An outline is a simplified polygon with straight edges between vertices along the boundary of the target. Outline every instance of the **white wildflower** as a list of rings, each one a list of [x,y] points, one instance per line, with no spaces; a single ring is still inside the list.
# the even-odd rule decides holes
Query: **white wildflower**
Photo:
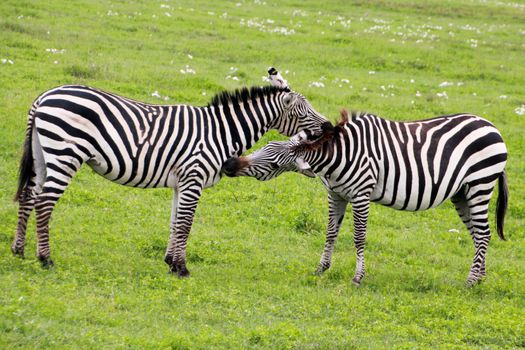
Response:
[[[168,12],[163,13],[166,15],[164,16],[171,17],[171,14]]]
[[[188,65],[187,65],[182,69],[180,69],[180,72],[183,74],[196,74],[196,71]]]
[[[202,91],[202,96],[206,96],[207,92],[206,94],[206,91]]]
[[[3,58],[2,60],[1,58],[1,63],[4,64],[11,64],[11,65],[15,63],[10,59],[7,59]]]
[[[416,91],[416,95],[415,93],[416,97],[421,97],[422,96],[420,92],[421,91]]]
[[[374,71],[369,71],[368,73],[369,75],[373,75],[377,73]]]
[[[187,55],[187,56],[190,60],[193,59],[193,56],[190,54]]]
[[[410,79],[410,83],[415,83],[415,80],[414,79]]]
[[[449,229],[448,232],[453,233],[459,233],[459,230],[455,229]]]
[[[506,95],[500,95],[499,98],[502,99],[506,99],[509,97]]]
[[[61,50],[53,48],[48,48],[46,49],[45,50],[45,51],[53,54],[63,54],[65,51],[65,49],[59,49]]]
[[[440,87],[444,87],[453,86],[454,84],[455,83],[445,81],[445,82],[440,83],[439,86]]]
[[[514,110],[516,114],[522,116],[520,115],[525,115],[525,104],[523,104],[519,107],[515,108],[515,110]]]
[[[438,96],[438,97],[448,99],[448,96],[446,92],[444,91],[440,93],[439,92],[435,94]]]
[[[309,84],[309,87],[314,87],[323,88],[325,87],[324,83],[320,82],[318,82],[314,81]]]
[[[161,96],[158,91],[154,91],[151,95],[152,97],[161,98]]]

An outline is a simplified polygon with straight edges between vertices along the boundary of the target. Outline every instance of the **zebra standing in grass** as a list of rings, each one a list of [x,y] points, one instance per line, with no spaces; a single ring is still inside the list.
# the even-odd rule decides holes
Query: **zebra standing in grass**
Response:
[[[202,190],[215,184],[220,178],[222,165],[226,160],[247,150],[270,129],[276,129],[281,133],[289,136],[307,128],[312,133],[321,132],[324,124],[332,125],[316,111],[303,96],[290,90],[285,81],[275,69],[269,69],[270,80],[274,86],[259,87],[219,93],[205,108],[186,105],[151,105],[85,86],[62,86],[43,93],[34,103],[29,113],[24,152],[21,160],[19,185],[15,200],[19,200],[18,224],[12,250],[14,254],[23,256],[27,221],[33,207],[36,213],[37,256],[45,267],[51,265],[48,225],[54,206],[81,165],[86,162],[99,174],[110,180],[123,185],[145,188],[169,187],[174,189],[169,240],[164,260],[170,265],[170,270],[182,277],[189,274],[185,264],[186,246],[194,215]]]
[[[357,253],[356,272],[352,282],[359,285],[365,273],[364,254],[366,231],[370,202],[375,202],[401,210],[417,211],[435,207],[451,198],[459,215],[469,230],[474,241],[475,255],[466,284],[473,285],[486,275],[485,264],[485,255],[491,235],[488,222],[489,203],[496,181],[499,180],[499,192],[496,210],[498,236],[504,240],[503,228],[508,199],[508,194],[505,170],[507,151],[500,133],[490,122],[472,114],[459,114],[412,122],[399,122],[389,121],[370,114],[353,114],[350,121],[344,110],[341,121],[334,129],[315,141],[303,141],[300,134],[285,142],[271,142],[263,148],[247,157],[233,158],[227,161],[223,170],[230,176],[254,176],[260,180],[268,180],[286,171],[298,171],[310,176],[318,174],[328,191],[329,219],[325,247],[316,273],[321,273],[330,267],[334,246],[348,202],[352,203],[354,226],[354,239]]]

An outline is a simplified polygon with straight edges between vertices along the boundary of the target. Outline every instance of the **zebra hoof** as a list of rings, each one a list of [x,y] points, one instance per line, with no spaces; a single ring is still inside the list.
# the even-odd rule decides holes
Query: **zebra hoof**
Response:
[[[20,258],[24,258],[24,247],[18,247],[14,245],[12,245],[11,248],[11,250],[14,256],[19,256]]]
[[[176,274],[180,278],[187,278],[190,276],[190,272],[189,271],[186,267],[185,264],[181,264],[173,263],[173,265],[171,265],[171,270],[170,268],[171,273]]]
[[[170,268],[173,264],[173,256],[171,255],[165,255],[164,260],[164,262],[170,266]]]
[[[51,258],[47,257],[49,258],[39,258],[39,259],[41,263],[42,268],[47,269],[53,268],[54,267],[54,263]]]
[[[352,284],[359,287],[361,284],[361,278],[354,277],[352,280]]]
[[[314,273],[314,275],[319,276],[323,275],[323,273],[329,268],[322,265],[319,265],[316,269]]]

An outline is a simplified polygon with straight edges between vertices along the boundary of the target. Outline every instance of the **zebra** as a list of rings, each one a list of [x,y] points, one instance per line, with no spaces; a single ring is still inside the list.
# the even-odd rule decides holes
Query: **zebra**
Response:
[[[341,120],[334,128],[315,141],[304,140],[303,132],[286,141],[272,142],[247,157],[233,158],[226,162],[223,171],[229,176],[253,176],[260,180],[269,180],[286,171],[295,171],[310,176],[319,175],[328,192],[329,217],[324,250],[316,273],[321,274],[330,267],[335,244],[345,213],[347,204],[351,202],[354,224],[354,241],[356,248],[356,269],[352,282],[359,286],[365,274],[364,250],[370,202],[376,202],[399,210],[416,211],[434,208],[450,198],[473,239],[475,250],[474,258],[467,280],[467,285],[474,285],[486,276],[485,257],[491,235],[488,220],[489,202],[497,180],[499,191],[496,208],[497,234],[504,241],[504,219],[508,203],[508,191],[505,167],[507,156],[507,149],[500,133],[489,121],[473,114],[458,114],[411,122],[397,122],[384,119],[372,114],[353,112],[350,120],[347,112],[343,109]]]
[[[64,85],[45,92],[36,99],[29,112],[23,153],[21,161],[18,189],[14,200],[19,202],[18,221],[15,238],[11,248],[15,255],[24,256],[25,235],[29,216],[35,208],[37,240],[37,257],[44,267],[54,266],[50,255],[48,223],[55,205],[82,164],[86,163],[98,174],[118,184],[142,188],[168,187],[174,189],[170,225],[170,235],[164,258],[171,271],[181,277],[190,276],[186,264],[186,246],[195,211],[203,190],[220,181],[222,164],[231,156],[240,155],[258,141],[264,133],[272,129],[289,136],[306,129],[312,134],[318,133],[332,124],[313,108],[304,96],[291,90],[275,68],[269,70],[271,86],[243,88],[233,91],[223,91],[214,96],[207,106],[199,107],[188,105],[156,105],[140,102],[108,92],[82,85]]]

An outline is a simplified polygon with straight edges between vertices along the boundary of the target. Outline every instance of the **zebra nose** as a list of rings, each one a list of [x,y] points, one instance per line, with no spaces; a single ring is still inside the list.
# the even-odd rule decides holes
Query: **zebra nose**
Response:
[[[239,158],[230,158],[223,164],[222,171],[224,173],[228,176],[231,177],[235,177],[238,170],[240,166],[240,162]]]

